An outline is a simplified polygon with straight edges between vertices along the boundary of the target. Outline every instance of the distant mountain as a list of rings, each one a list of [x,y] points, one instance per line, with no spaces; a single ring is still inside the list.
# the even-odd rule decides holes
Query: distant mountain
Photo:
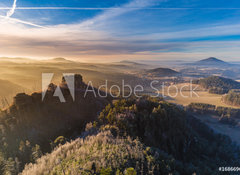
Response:
[[[65,59],[66,58],[58,57],[59,58],[54,58],[46,61],[55,62],[56,62],[65,63],[63,62],[69,63],[73,62],[73,61]]]
[[[214,57],[209,57],[209,58],[198,61],[192,64],[195,64],[193,65],[208,66],[226,66],[230,65],[230,64],[226,62],[221,60]]]
[[[148,65],[135,62],[126,60],[121,60],[123,61],[115,62],[108,64],[107,65],[111,67],[109,68],[113,68],[122,69],[129,70],[142,69],[148,67]]]
[[[35,62],[54,62],[65,63],[69,63],[73,62],[73,61],[65,59],[66,58],[59,57],[51,59],[45,60],[40,60],[25,58],[18,57],[14,58],[8,57],[0,57],[0,63],[1,61],[4,62],[13,62],[20,63],[25,62],[23,63],[28,62],[32,62],[30,63]]]
[[[151,75],[154,76],[162,77],[169,76],[169,77],[172,76],[180,75],[180,73],[176,71],[169,68],[156,68],[154,69],[146,70],[146,73]]]
[[[123,60],[119,62],[119,63],[125,64],[135,65],[142,66],[146,64],[143,64],[131,61],[125,60]]]
[[[7,62],[18,62],[16,63],[21,62],[35,62],[36,60],[31,59],[27,58],[15,57],[16,58],[4,57],[0,57],[0,61]]]

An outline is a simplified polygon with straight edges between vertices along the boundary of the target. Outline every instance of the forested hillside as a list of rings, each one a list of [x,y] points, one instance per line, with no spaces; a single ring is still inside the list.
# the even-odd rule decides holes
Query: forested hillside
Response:
[[[229,94],[224,95],[222,98],[223,102],[227,104],[229,104],[235,106],[240,106],[240,91],[239,91],[232,90],[227,93]]]
[[[220,94],[224,94],[229,92],[230,90],[235,89],[240,89],[240,83],[231,79],[216,76],[212,76],[210,77],[194,81],[193,83],[194,83],[198,84],[204,88],[209,90],[210,93]]]
[[[216,134],[203,123],[189,115],[183,110],[175,105],[154,99],[145,98],[143,99],[137,99],[119,100],[112,105],[108,105],[101,113],[96,121],[87,125],[86,129],[81,138],[60,147],[50,154],[45,156],[38,160],[36,164],[26,166],[22,174],[60,174],[64,172],[67,174],[115,174],[143,174],[191,174],[195,173],[200,174],[218,174],[218,166],[238,166],[240,155],[239,148],[233,144],[229,138],[220,134]]]
[[[147,70],[145,72],[148,76],[163,77],[179,76],[180,74],[180,73],[174,70],[167,68],[157,68],[153,69]]]

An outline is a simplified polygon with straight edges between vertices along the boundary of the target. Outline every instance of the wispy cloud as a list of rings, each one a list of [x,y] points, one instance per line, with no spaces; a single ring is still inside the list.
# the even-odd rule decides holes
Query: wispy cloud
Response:
[[[14,0],[12,8],[7,12],[6,17],[7,18],[11,17],[14,13],[15,12],[17,0]]]
[[[121,6],[122,7],[110,8],[105,10],[104,12],[97,16],[89,20],[87,20],[81,23],[80,26],[84,27],[94,25],[101,24],[105,21],[113,18],[127,13],[133,11],[147,8],[153,6],[156,2],[156,0],[147,0],[149,1],[143,0],[133,0],[131,2]],[[161,0],[157,2],[160,2],[164,0]]]
[[[6,21],[4,22],[8,21],[20,23],[25,25],[29,25],[35,27],[44,28],[44,27],[30,22],[14,18],[10,17],[15,13],[15,11],[17,7],[17,0],[14,0],[13,4],[11,8],[9,8],[9,12],[8,10],[6,16],[4,16],[0,15],[0,19],[1,18],[4,20]]]
[[[12,21],[35,27],[45,28],[43,26],[22,20],[14,18],[10,18],[14,13],[16,9],[21,10],[103,10],[103,13],[89,20],[87,20],[77,25],[80,27],[88,26],[89,27],[90,25],[102,22],[105,20],[124,14],[131,11],[138,10],[146,8],[149,8],[149,6],[153,5],[156,0],[147,0],[149,1],[141,0],[134,0],[129,3],[119,7],[101,8],[88,8],[68,7],[17,7],[16,2],[17,4],[17,0],[14,0],[13,5],[12,7],[0,7],[0,9],[5,10],[9,10],[6,16],[5,17],[1,15],[0,18],[3,18],[9,19]]]
[[[189,57],[195,55],[204,55],[214,56],[213,52],[224,55],[232,53],[237,55],[240,42],[217,42],[210,41],[206,42],[188,42],[187,38],[199,38],[213,36],[223,36],[227,35],[240,34],[239,29],[240,23],[236,23],[231,25],[218,25],[214,24],[199,27],[192,26],[191,29],[181,29],[176,28],[169,30],[164,26],[159,26],[160,32],[155,31],[148,34],[133,34],[129,36],[123,35],[119,37],[115,35],[110,31],[102,29],[102,26],[110,26],[111,22],[115,20],[123,22],[122,16],[131,12],[143,9],[165,9],[163,8],[154,8],[155,3],[163,1],[149,0],[135,0],[121,6],[106,8],[89,8],[55,7],[19,7],[13,6],[9,12],[8,20],[0,30],[1,46],[0,53],[14,54],[16,56],[32,56],[36,55],[42,57],[55,56],[86,57],[97,56],[106,58],[113,57],[117,58],[126,56],[132,58],[167,58]],[[56,10],[60,9],[67,10],[103,10],[99,14],[92,18],[72,24],[48,25],[46,29],[39,25],[18,19],[12,17],[16,9]],[[6,16],[0,16],[0,18],[6,19]],[[178,8],[181,9],[192,9],[190,8]],[[205,51],[205,54],[200,53]]]

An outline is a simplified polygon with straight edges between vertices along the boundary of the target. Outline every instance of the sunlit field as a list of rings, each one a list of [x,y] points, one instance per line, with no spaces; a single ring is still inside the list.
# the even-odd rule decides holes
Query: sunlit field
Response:
[[[166,98],[167,101],[178,104],[186,106],[190,104],[191,103],[205,103],[214,105],[219,106],[235,108],[240,108],[240,107],[236,107],[231,105],[228,105],[223,102],[222,101],[222,95],[214,94],[212,94],[200,87],[196,85],[193,84],[192,87],[194,90],[196,86],[197,86],[196,90],[196,94],[194,93],[193,92],[191,96],[191,90],[190,92],[189,87],[192,85],[188,83],[183,83],[185,84],[178,84],[176,85],[180,91],[181,87],[184,87],[181,94],[180,92],[176,93],[176,88],[175,88],[172,86],[170,86],[169,91],[170,96]],[[166,87],[165,90],[166,94],[168,91],[168,87]]]

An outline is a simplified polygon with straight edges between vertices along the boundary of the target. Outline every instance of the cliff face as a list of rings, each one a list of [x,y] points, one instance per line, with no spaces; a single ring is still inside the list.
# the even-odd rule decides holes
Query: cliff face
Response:
[[[87,86],[82,80],[82,75],[75,75],[75,100],[72,96],[66,82],[63,77],[62,81],[59,86],[62,93],[66,102],[64,103],[60,102],[59,97],[54,96],[55,91],[57,86],[53,84],[50,84],[47,90],[44,98],[42,101],[42,92],[34,93],[30,95],[24,94],[17,94],[14,98],[14,103],[6,110],[1,112],[1,118],[0,125],[7,128],[6,134],[13,133],[9,135],[15,135],[8,138],[8,139],[13,141],[17,138],[23,140],[29,140],[33,143],[42,144],[47,140],[51,140],[55,139],[58,135],[72,135],[74,132],[79,131],[83,128],[86,123],[95,119],[100,111],[110,102],[109,98],[94,97],[94,93],[89,93],[84,97]],[[1,135],[5,137],[3,132]],[[13,127],[9,128],[10,124]]]

